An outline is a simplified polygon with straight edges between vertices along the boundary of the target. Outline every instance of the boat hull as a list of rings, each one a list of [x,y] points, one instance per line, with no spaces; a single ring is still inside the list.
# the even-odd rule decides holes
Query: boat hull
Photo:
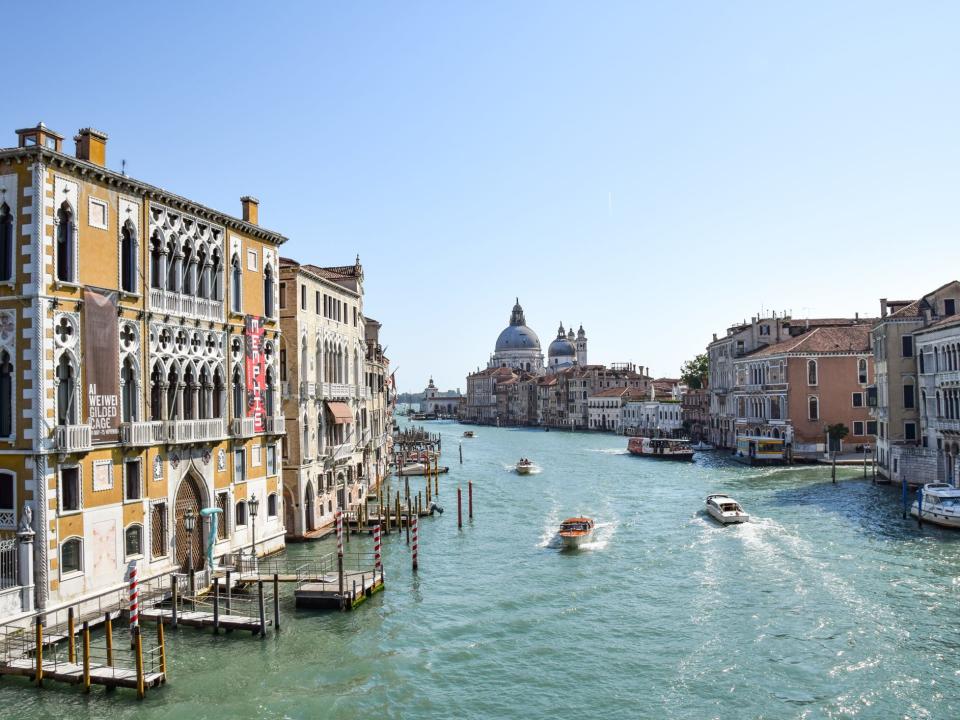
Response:
[[[956,529],[960,529],[960,516],[948,515],[941,512],[932,512],[924,508],[921,519],[922,521],[937,525],[941,527]],[[917,504],[915,501],[911,507],[910,513],[912,517],[918,517],[918,511]]]
[[[514,469],[518,475],[528,475],[532,474],[534,468],[531,466],[518,466]]]
[[[567,549],[578,549],[583,544],[587,542],[591,539],[592,533],[584,533],[586,534],[574,535],[562,534],[560,535],[562,546]]]
[[[736,515],[726,514],[708,505],[707,509],[708,513],[718,522],[725,525],[749,522],[749,514],[741,513]]]
[[[629,450],[630,454],[635,456],[660,460],[685,461],[692,461],[694,458],[694,452],[684,453],[647,453],[636,450]]]

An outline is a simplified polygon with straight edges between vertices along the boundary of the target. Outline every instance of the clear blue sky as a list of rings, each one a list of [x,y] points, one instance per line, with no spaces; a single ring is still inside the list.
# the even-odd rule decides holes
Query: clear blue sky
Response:
[[[380,320],[401,389],[421,389],[431,372],[442,387],[465,386],[464,373],[485,362],[518,294],[545,350],[560,321],[586,326],[593,362],[633,361],[670,376],[724,327],[764,308],[791,309],[795,316],[877,313],[878,297],[913,297],[960,275],[958,101],[960,6],[951,3],[525,2],[469,3],[130,3],[11,5],[5,9],[4,53],[8,68],[0,117],[5,146],[15,144],[14,129],[43,121],[68,137],[87,124],[109,133],[108,164],[118,170],[123,157],[131,175],[237,215],[240,195],[260,197],[261,223],[290,237],[283,254],[319,264],[348,264],[359,252],[367,275],[366,313]]]

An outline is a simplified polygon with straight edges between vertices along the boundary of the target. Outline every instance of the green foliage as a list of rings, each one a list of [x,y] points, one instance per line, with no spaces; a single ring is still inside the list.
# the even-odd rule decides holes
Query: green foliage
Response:
[[[684,363],[681,369],[681,378],[682,382],[692,389],[701,389],[704,385],[708,372],[708,357],[706,353],[701,353],[691,360]]]
[[[827,435],[833,440],[841,440],[848,436],[850,431],[842,422],[827,426]]]

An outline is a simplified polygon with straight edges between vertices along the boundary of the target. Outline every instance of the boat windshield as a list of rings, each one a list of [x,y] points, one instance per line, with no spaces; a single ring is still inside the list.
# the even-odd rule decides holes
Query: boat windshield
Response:
[[[948,507],[960,509],[960,497],[947,497],[941,499],[941,504],[946,507]]]

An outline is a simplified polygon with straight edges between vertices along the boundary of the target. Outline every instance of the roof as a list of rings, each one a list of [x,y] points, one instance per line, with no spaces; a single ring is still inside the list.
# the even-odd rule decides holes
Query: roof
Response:
[[[871,349],[869,339],[871,326],[867,323],[835,327],[817,327],[798,336],[764,347],[744,356],[747,359],[785,354],[836,353],[856,353],[867,352]]]
[[[621,397],[627,390],[627,388],[619,387],[607,388],[594,393],[589,397]]]

